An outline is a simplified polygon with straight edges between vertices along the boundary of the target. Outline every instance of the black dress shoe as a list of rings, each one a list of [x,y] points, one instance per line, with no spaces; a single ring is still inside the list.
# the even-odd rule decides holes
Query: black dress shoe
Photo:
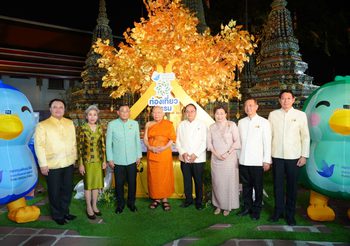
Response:
[[[296,226],[296,222],[294,218],[286,218],[286,221],[289,226]]]
[[[180,207],[184,208],[188,207],[194,203],[192,202],[185,202],[187,201],[183,202],[180,206]]]
[[[86,214],[88,218],[88,219],[93,220],[97,219],[96,218],[95,214],[90,215],[86,210]]]
[[[278,222],[279,219],[284,218],[283,214],[273,214],[269,219],[268,221],[271,222]]]
[[[205,207],[201,204],[196,204],[195,206],[197,210],[201,210]]]
[[[121,214],[123,212],[123,208],[119,207],[117,207],[115,211],[116,214]]]
[[[248,209],[243,209],[236,214],[241,217],[248,215],[249,213],[250,215],[250,210]]]
[[[250,215],[251,219],[257,221],[260,219],[260,214],[254,213]]]
[[[128,206],[129,210],[132,212],[136,212],[137,210],[136,206],[134,205],[132,206]]]
[[[63,225],[67,223],[68,222],[64,219],[52,219],[59,225]]]
[[[98,212],[94,211],[93,211],[96,216],[102,216],[102,214],[99,210]]]
[[[68,220],[72,220],[76,219],[77,216],[70,214],[68,214],[64,216],[64,219]]]

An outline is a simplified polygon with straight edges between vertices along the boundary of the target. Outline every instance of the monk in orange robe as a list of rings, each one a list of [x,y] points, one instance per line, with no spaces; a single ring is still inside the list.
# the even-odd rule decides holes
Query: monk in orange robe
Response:
[[[174,185],[174,175],[172,153],[171,146],[176,139],[176,134],[172,122],[164,119],[164,113],[162,108],[158,106],[155,106],[152,111],[153,121],[147,122],[145,127],[144,142],[147,148],[147,164],[148,186],[149,195],[153,202],[149,206],[149,208],[154,209],[158,207],[161,203],[164,211],[169,211],[171,207],[168,201],[168,197],[172,195],[175,190]]]

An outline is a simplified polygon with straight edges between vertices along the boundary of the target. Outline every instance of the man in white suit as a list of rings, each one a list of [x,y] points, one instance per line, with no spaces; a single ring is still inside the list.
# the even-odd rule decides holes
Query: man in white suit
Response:
[[[297,193],[297,183],[299,168],[306,164],[306,160],[309,156],[310,139],[306,113],[293,108],[293,104],[295,101],[295,96],[291,90],[282,90],[279,96],[279,101],[281,105],[281,109],[275,110],[270,113],[268,118],[270,122],[272,131],[272,164],[274,187],[274,191],[275,205],[274,212],[270,219],[271,222],[276,222],[285,215],[285,218],[288,225],[293,226],[297,224],[294,217],[295,213]],[[286,177],[286,193],[284,190],[284,177]]]

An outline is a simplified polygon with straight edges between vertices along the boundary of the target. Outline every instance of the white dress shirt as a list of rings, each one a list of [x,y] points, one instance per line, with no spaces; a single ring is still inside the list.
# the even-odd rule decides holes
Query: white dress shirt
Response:
[[[270,113],[268,118],[271,124],[272,134],[272,157],[276,158],[287,159],[298,159],[301,157],[309,158],[310,138],[308,125],[306,113],[292,108],[286,112],[286,111],[282,109],[275,110]]]
[[[197,157],[194,162],[196,163],[205,162],[206,160],[206,152],[207,132],[207,128],[206,124],[196,119],[191,122],[187,120],[181,121],[177,129],[176,147],[179,153],[179,159],[184,162],[182,155],[185,153],[191,154],[195,154]]]
[[[239,156],[239,162],[241,165],[252,166],[261,166],[265,163],[271,163],[271,129],[270,124],[268,120],[256,114],[253,118],[246,117],[238,121],[238,125],[239,133],[241,141],[241,150]]]

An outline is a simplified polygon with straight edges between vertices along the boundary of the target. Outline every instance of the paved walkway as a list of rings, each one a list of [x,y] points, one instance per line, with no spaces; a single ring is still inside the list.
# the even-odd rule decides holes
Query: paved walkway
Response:
[[[106,245],[109,239],[105,237],[82,236],[76,231],[64,229],[30,228],[18,227],[0,227],[0,246],[12,246],[16,245],[25,246],[43,245],[52,246],[66,245],[64,246],[81,245],[87,246]],[[39,218],[39,221],[50,221],[52,220],[50,216],[41,215]],[[41,206],[48,202],[47,197],[34,205]],[[0,213],[7,212],[6,206],[0,206]],[[102,219],[97,219],[89,222],[93,223],[104,223]]]
[[[299,246],[314,246],[318,245],[323,246],[349,246],[350,243],[340,242],[324,242],[304,241],[284,240],[256,239],[258,240],[250,239],[232,239],[227,241],[220,246],[290,246],[294,245]],[[257,230],[266,231],[275,231],[298,232],[323,233],[331,233],[330,229],[323,225],[305,226],[297,226],[275,225],[262,225],[257,227]],[[165,246],[184,246],[189,245],[200,239],[199,238],[189,237],[184,237],[164,245]],[[233,226],[230,224],[217,224],[207,228],[213,230],[220,230]]]
[[[81,236],[75,231],[70,230],[52,229],[44,229],[26,228],[4,227],[0,227],[0,244],[4,246],[13,245],[29,246],[36,245],[70,245],[68,246],[77,245],[105,245],[108,239],[101,237],[91,237]]]
[[[13,227],[0,227],[0,246],[15,245],[25,246],[40,245],[56,246],[59,245],[82,245],[86,246],[93,245],[113,245],[111,239],[104,237],[81,236],[77,231],[62,229],[33,228]],[[230,239],[221,246],[290,246],[294,245],[299,246],[314,246],[318,245],[323,246],[350,246],[350,242],[321,242],[284,240],[271,240],[235,239]],[[260,225],[255,229],[262,231],[279,231],[294,232],[317,233],[331,233],[331,230],[325,225],[316,223],[311,226],[293,226],[281,225]],[[186,246],[191,244],[200,239],[201,238],[188,237],[184,237],[165,244],[164,246]],[[234,226],[231,224],[215,224],[204,230],[222,230]],[[350,232],[350,228],[347,217],[345,215],[346,208],[337,207],[342,211],[344,221],[348,221],[344,225]],[[43,221],[47,221],[51,220],[50,216],[40,216],[39,220]],[[47,203],[47,199],[45,199],[35,204],[41,206]],[[105,223],[101,217],[99,220],[89,221],[92,223]],[[0,206],[0,213],[7,212],[6,206]]]
[[[0,245],[18,245],[22,246],[43,245],[53,246],[64,245],[82,245],[86,246],[93,245],[105,245],[109,242],[111,242],[108,238],[102,237],[80,236],[77,232],[72,230],[52,229],[23,228],[9,227],[0,227]],[[318,245],[323,246],[349,246],[350,243],[340,242],[321,242],[305,241],[283,240],[264,240],[242,239],[232,239],[225,242],[222,246],[290,246],[294,245],[299,246],[314,246]],[[329,233],[330,229],[323,225],[305,226],[299,226],[269,225],[262,225],[257,227],[257,230],[266,231],[278,231],[299,232],[322,233]],[[184,237],[168,243],[163,246],[184,246],[192,244],[200,238]],[[231,224],[216,224],[209,227],[208,230],[222,230],[231,227]]]

